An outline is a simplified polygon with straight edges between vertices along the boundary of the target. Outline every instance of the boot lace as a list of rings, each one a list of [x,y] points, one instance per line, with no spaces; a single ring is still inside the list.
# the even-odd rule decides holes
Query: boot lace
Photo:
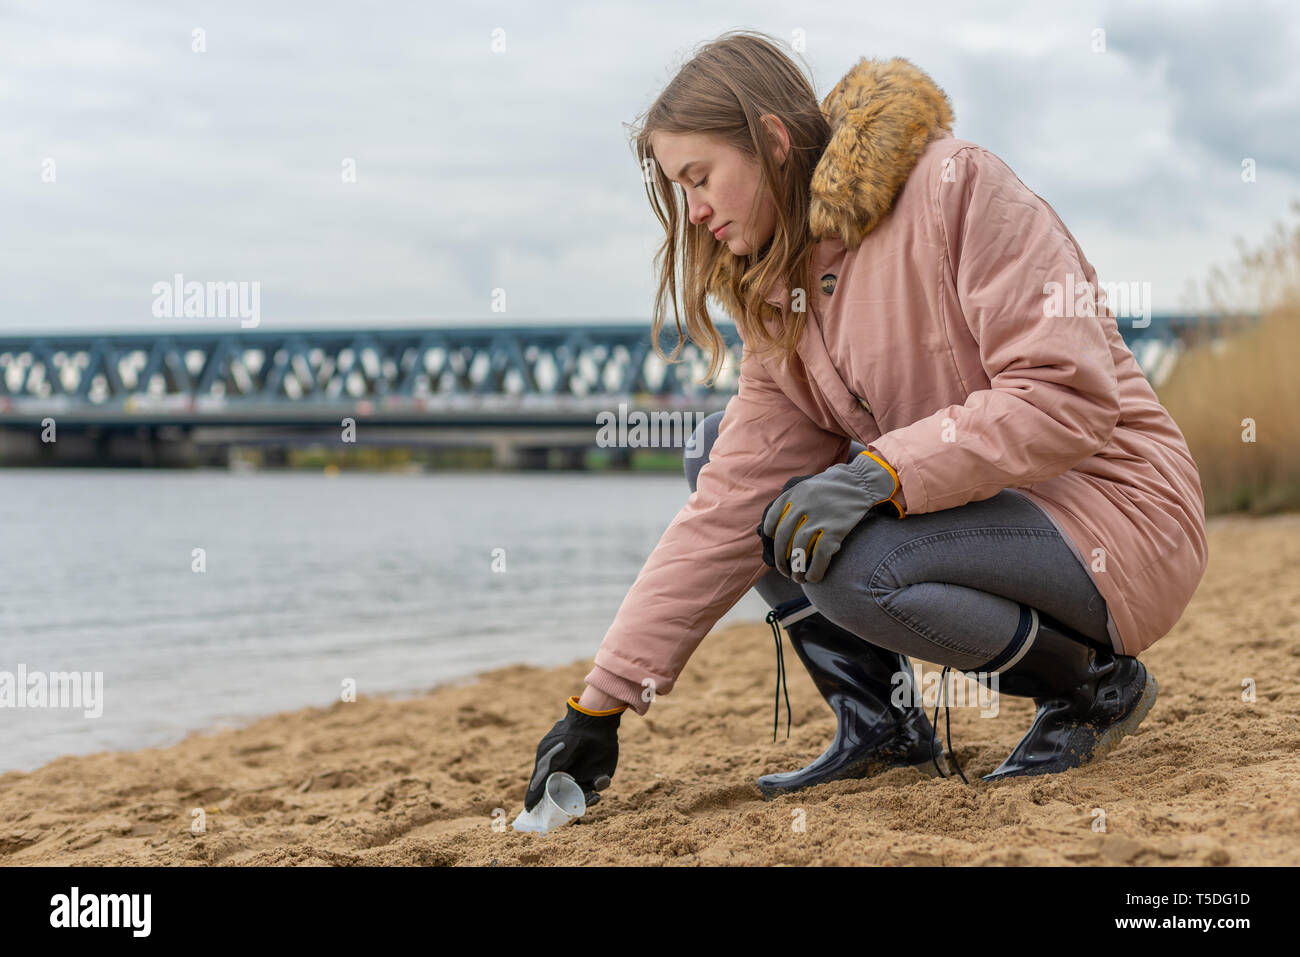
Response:
[[[946,776],[938,764],[935,749],[937,733],[937,716],[940,702],[945,707],[945,719],[947,746],[947,755],[952,761],[964,783],[970,784],[956,758],[951,743],[950,710],[946,700],[946,677],[950,667],[945,665],[941,678],[941,688],[940,701],[936,703],[935,713],[932,721],[930,745],[932,753],[932,761],[937,772],[940,777],[951,777],[950,773]]]
[[[776,605],[767,615],[765,620],[772,628],[776,649],[778,670],[777,674],[776,697],[774,703],[774,721],[773,740],[775,741],[779,715],[779,707],[781,695],[784,689],[787,712],[787,739],[790,731],[790,708],[786,684],[782,642],[778,623],[788,629],[790,625],[817,612],[805,594]]]
[[[782,691],[784,687],[787,712],[787,738],[789,737],[791,717],[788,696],[788,686],[786,686],[782,643],[778,622],[798,605],[800,600],[796,599],[782,604],[767,613],[765,620],[771,626],[776,646],[777,664],[777,678],[774,705],[774,720],[773,739],[775,743],[779,716],[779,707]],[[805,597],[804,604],[811,604]]]

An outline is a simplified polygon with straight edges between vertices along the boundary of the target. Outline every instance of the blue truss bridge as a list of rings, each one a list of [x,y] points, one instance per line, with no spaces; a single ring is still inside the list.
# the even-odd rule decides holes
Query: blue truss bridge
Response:
[[[682,347],[680,363],[666,364],[655,353],[646,323],[388,328],[354,328],[33,335],[0,337],[0,464],[80,463],[189,464],[218,461],[233,444],[279,448],[338,443],[343,420],[356,422],[356,444],[438,447],[489,446],[500,465],[536,467],[553,448],[576,460],[596,443],[597,413],[617,414],[621,402],[629,412],[707,414],[722,408],[735,390],[741,343],[733,324],[718,324],[733,358],[712,388],[697,384],[707,373],[707,357],[691,342]],[[1158,386],[1188,343],[1220,329],[1222,322],[1212,317],[1155,314],[1142,329],[1121,318],[1120,329],[1146,375]],[[669,355],[677,343],[675,329],[661,331],[660,346]],[[56,439],[41,441],[53,422]]]

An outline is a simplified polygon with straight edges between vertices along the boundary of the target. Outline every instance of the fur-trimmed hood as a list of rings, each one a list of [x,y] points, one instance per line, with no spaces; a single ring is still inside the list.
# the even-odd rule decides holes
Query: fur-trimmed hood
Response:
[[[815,241],[836,237],[848,248],[856,248],[892,207],[895,198],[930,140],[952,132],[953,113],[948,96],[926,73],[906,59],[897,57],[887,60],[863,58],[848,71],[820,104],[832,131],[828,144],[814,171],[810,186],[810,232]],[[739,316],[742,306],[730,290],[746,268],[745,258],[723,251],[709,285],[709,291],[732,317]]]

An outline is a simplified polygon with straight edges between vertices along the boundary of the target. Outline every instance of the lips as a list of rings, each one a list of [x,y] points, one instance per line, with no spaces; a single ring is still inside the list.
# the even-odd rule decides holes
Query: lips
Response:
[[[714,236],[719,239],[721,238],[721,234],[726,228],[730,224],[729,223],[725,223],[716,230],[713,231]]]

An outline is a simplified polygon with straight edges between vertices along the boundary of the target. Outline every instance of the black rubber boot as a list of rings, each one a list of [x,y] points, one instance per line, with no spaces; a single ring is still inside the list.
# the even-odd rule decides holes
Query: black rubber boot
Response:
[[[815,610],[787,623],[783,619],[790,642],[838,720],[834,740],[819,757],[801,770],[760,776],[756,783],[765,800],[828,781],[866,777],[894,767],[913,766],[930,775],[947,774],[948,766],[942,744],[936,741],[932,752],[932,728],[917,695],[910,661],[906,656],[880,648],[836,625]],[[904,705],[895,706],[890,699],[897,693]],[[894,677],[903,674],[901,683]]]
[[[1026,646],[1009,667],[997,674],[997,691],[1034,699],[1038,709],[1031,727],[1004,762],[982,780],[993,781],[1014,777],[1056,773],[1084,765],[1104,755],[1124,736],[1134,731],[1153,705],[1159,689],[1154,678],[1136,657],[1116,654],[1046,615],[1027,609],[1038,620],[1026,640]]]

